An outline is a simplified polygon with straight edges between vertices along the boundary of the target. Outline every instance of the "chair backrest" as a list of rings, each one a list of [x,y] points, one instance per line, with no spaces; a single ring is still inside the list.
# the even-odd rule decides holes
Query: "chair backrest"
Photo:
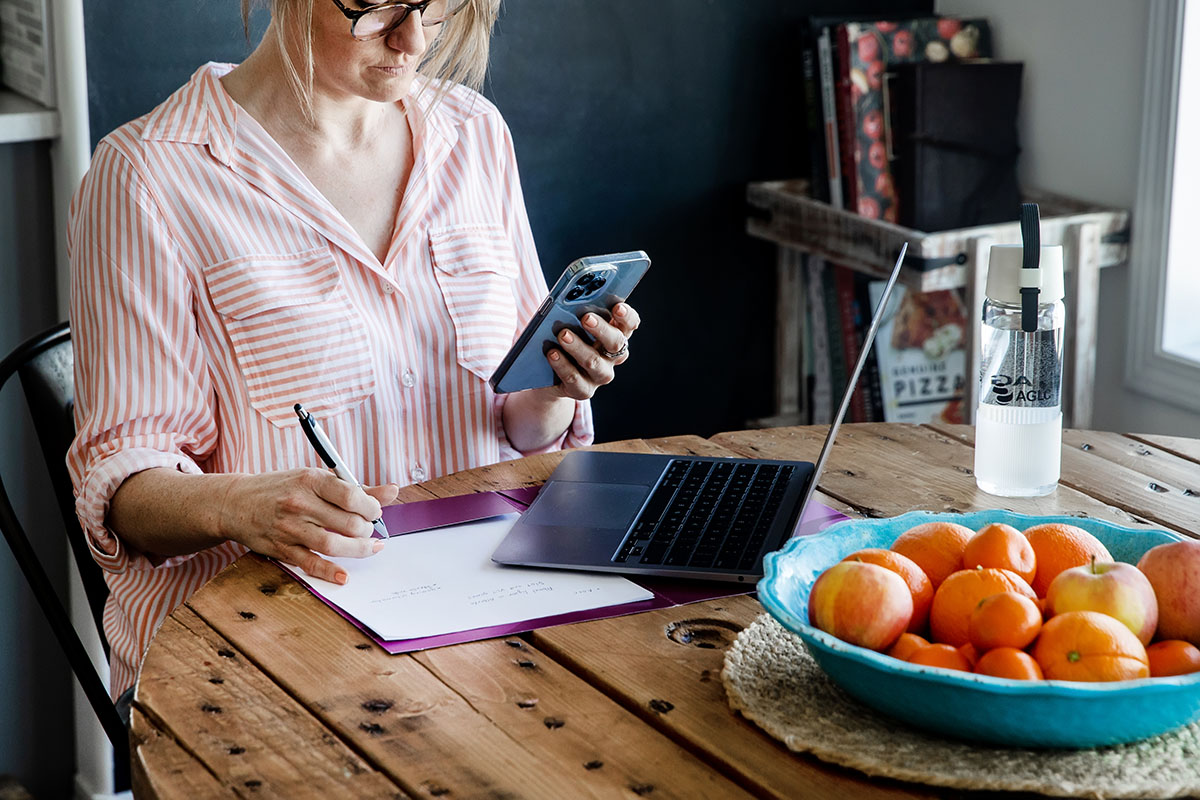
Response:
[[[102,627],[102,609],[108,593],[100,568],[92,558],[74,510],[74,495],[64,459],[74,435],[73,408],[74,401],[73,354],[68,323],[63,323],[25,342],[0,362],[0,391],[14,375],[18,376],[25,393],[69,540],[101,640],[109,651]],[[0,477],[0,528],[82,687],[120,759],[128,760],[128,735],[106,690],[18,519]]]

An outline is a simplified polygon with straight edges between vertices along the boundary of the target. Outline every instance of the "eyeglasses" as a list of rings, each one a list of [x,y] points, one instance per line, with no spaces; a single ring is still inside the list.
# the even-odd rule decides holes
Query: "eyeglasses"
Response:
[[[352,21],[351,31],[353,38],[362,41],[377,39],[390,33],[405,22],[410,14],[418,11],[422,27],[433,27],[441,24],[464,8],[470,0],[424,0],[420,2],[407,2],[403,0],[391,0],[360,10],[349,9],[339,0],[332,0],[343,15]]]

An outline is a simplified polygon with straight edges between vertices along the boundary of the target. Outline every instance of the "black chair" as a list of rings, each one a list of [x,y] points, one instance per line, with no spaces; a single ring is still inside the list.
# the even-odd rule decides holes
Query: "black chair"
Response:
[[[93,559],[75,513],[74,494],[64,459],[74,435],[73,408],[74,404],[73,355],[69,324],[64,322],[20,345],[0,363],[0,391],[14,374],[20,379],[49,472],[56,499],[93,617],[107,656],[109,647],[103,633],[102,613],[108,590],[99,567]],[[128,732],[106,690],[24,530],[0,478],[0,528],[13,553],[110,742],[114,748],[118,787],[127,780],[129,761]]]

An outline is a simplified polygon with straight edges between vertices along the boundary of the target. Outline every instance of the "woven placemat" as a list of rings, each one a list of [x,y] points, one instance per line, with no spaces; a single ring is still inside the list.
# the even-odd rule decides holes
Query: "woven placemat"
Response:
[[[722,674],[730,706],[791,749],[871,775],[940,786],[977,790],[1031,791],[1059,797],[1112,798],[1159,798],[1200,797],[1200,722],[1138,743],[1085,750],[1043,750],[979,746],[931,735],[872,711],[834,685],[810,656],[799,637],[789,632],[766,613],[740,633],[727,653]]]

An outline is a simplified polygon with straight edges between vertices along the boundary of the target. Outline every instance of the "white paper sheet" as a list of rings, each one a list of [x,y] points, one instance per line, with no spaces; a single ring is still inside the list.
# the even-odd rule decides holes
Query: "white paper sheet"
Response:
[[[347,584],[339,585],[314,578],[294,567],[284,567],[385,640],[411,639],[518,622],[555,615],[651,599],[652,593],[620,576],[501,566],[491,561],[491,556],[519,515],[515,514],[392,537],[381,552],[365,559],[331,558],[348,572]]]

